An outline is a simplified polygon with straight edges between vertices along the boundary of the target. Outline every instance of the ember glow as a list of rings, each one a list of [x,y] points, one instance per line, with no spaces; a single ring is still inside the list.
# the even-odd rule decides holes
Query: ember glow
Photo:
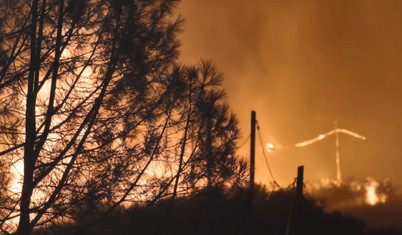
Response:
[[[15,194],[20,194],[22,189],[22,181],[24,169],[24,164],[22,160],[18,160],[12,165],[11,170],[11,174],[12,176],[9,188],[12,193]]]
[[[268,153],[272,153],[274,150],[274,145],[271,143],[267,143],[266,148],[267,146],[267,151]]]
[[[377,191],[379,184],[378,182],[371,177],[370,176],[367,180],[367,181],[364,186],[366,191],[366,203],[373,206],[380,203],[385,203],[387,199],[387,195],[386,194],[377,192]]]
[[[392,193],[392,187],[391,183],[388,179],[384,180],[377,180],[372,177],[368,177],[363,180],[359,180],[347,181],[339,184],[335,181],[328,178],[322,178],[320,182],[310,183],[307,186],[308,191],[310,192],[312,197],[324,200],[329,211],[330,210],[340,210],[359,207],[370,206],[375,206],[381,204],[387,203]]]

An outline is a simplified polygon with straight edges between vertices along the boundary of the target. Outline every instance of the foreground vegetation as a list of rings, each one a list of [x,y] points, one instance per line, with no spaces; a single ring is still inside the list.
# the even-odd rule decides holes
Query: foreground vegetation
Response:
[[[239,137],[239,129],[236,118],[227,105],[224,91],[220,86],[223,78],[210,61],[204,61],[194,66],[180,64],[178,60],[180,42],[176,36],[181,29],[182,19],[173,13],[178,0],[5,0],[0,3],[0,180],[0,233],[13,233],[29,235],[33,229],[70,220],[78,214],[96,212],[98,204],[103,206],[103,217],[123,205],[134,201],[149,200],[156,202],[165,198],[173,200],[177,197],[189,196],[203,189],[226,185],[236,187],[244,183],[246,163],[237,157],[236,142]],[[11,172],[19,166],[19,172]]]
[[[190,197],[173,200],[164,200],[154,204],[145,204],[119,210],[96,223],[92,223],[95,215],[78,215],[77,223],[70,223],[55,225],[35,231],[35,234],[129,234],[260,234],[286,234],[289,221],[289,214],[293,212],[294,190],[270,192],[260,187],[256,194],[252,213],[249,209],[248,191],[240,188],[231,192],[216,188],[209,191],[204,191]],[[313,199],[306,198],[302,204],[300,222],[301,226],[297,234],[349,234],[354,235],[363,234],[367,235],[392,234],[401,234],[396,231],[376,230],[367,231],[364,223],[352,217],[336,212],[328,213],[324,211],[322,207],[317,206]]]
[[[286,232],[294,196],[291,191],[267,192],[261,188],[256,194],[252,206],[245,186],[247,177],[247,163],[237,155],[237,143],[240,133],[236,117],[227,105],[224,91],[221,87],[222,77],[211,62],[203,61],[196,66],[183,65],[178,60],[180,42],[176,36],[181,29],[182,19],[173,13],[179,0],[4,0],[0,6],[0,232],[5,234],[15,232],[22,235],[41,234],[282,234]],[[363,234],[364,225],[355,219],[338,213],[326,213],[311,200],[306,199],[301,208],[300,230],[305,234]],[[10,171],[17,165],[23,166],[18,173]]]

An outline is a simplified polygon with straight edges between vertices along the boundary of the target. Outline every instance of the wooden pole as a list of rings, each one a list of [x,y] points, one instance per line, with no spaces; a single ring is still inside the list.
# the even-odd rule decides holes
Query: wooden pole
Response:
[[[254,230],[254,214],[253,209],[255,193],[255,187],[254,183],[255,179],[255,140],[256,118],[256,113],[255,111],[251,111],[251,122],[250,143],[250,172],[249,191],[247,197],[247,212],[245,215],[245,225],[241,232],[243,233],[241,234],[252,234]]]
[[[303,190],[304,166],[299,166],[297,172],[296,198],[294,202],[291,208],[292,208],[289,214],[288,222],[286,230],[286,235],[294,235],[301,234],[301,230],[300,232],[301,226],[300,219],[302,215],[301,216],[301,211],[303,200]]]
[[[300,201],[303,199],[303,180],[304,170],[304,166],[300,166],[298,167],[297,180],[297,189],[296,193],[297,197],[297,200]]]
[[[303,188],[304,182],[303,184],[304,172],[304,166],[300,166],[298,167],[297,176],[296,196],[295,216],[294,227],[292,234],[301,234],[301,226],[300,219],[302,215],[302,211],[303,197]]]
[[[256,113],[255,111],[251,111],[251,127],[250,146],[250,192],[253,197],[254,190],[255,172],[255,138],[256,120]]]

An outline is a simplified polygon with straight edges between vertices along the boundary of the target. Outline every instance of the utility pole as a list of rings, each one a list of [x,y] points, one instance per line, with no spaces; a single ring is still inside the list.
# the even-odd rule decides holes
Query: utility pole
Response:
[[[294,235],[301,234],[301,226],[300,219],[302,215],[303,194],[303,190],[304,182],[303,184],[304,172],[304,166],[299,166],[297,170],[296,192],[296,197],[294,202],[291,208],[292,208],[290,213],[289,215],[287,227],[286,231],[286,235]]]
[[[297,176],[296,197],[295,214],[295,218],[294,225],[293,229],[292,234],[302,234],[300,230],[301,230],[301,224],[300,220],[302,216],[303,193],[303,188],[304,182],[303,184],[304,172],[304,166],[300,166],[298,167]]]
[[[303,186],[304,170],[304,166],[299,166],[298,168],[297,175],[297,180],[296,195],[297,205],[298,203],[300,208],[300,203],[303,199]]]
[[[250,193],[253,198],[254,194],[254,190],[255,172],[255,139],[256,119],[256,113],[255,111],[251,111],[251,123],[250,150]]]
[[[256,113],[255,111],[251,111],[251,121],[250,142],[250,174],[249,189],[247,201],[248,206],[247,207],[247,213],[245,219],[246,226],[244,226],[244,231],[242,231],[242,233],[247,234],[253,233],[252,232],[254,228],[254,214],[253,209],[255,193],[255,187],[254,183],[255,177],[255,140],[256,118]]]

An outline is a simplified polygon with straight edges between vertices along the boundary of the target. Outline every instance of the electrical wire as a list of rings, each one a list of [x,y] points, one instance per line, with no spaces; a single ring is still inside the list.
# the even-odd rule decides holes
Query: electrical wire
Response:
[[[303,185],[304,193],[309,197],[311,197],[311,194],[310,194],[306,185],[306,184],[303,183]]]
[[[280,186],[275,179],[274,175],[273,174],[269,165],[267,157],[265,151],[261,135],[260,128],[258,122],[257,123],[257,129],[259,136],[260,143],[262,150],[265,162],[269,172],[273,180],[273,182],[277,187],[281,188]]]
[[[249,134],[242,144],[241,144],[237,147],[240,148],[244,146],[248,141],[250,139],[250,135]]]

